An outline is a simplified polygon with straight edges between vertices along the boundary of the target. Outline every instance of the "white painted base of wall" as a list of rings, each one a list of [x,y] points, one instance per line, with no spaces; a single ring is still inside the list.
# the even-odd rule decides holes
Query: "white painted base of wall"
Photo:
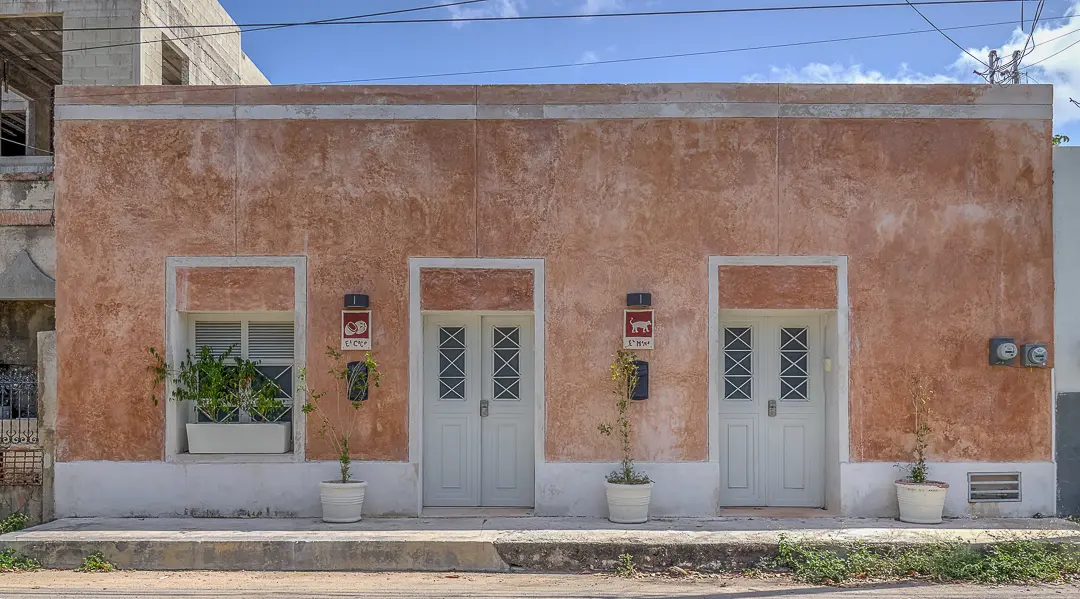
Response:
[[[210,516],[321,517],[319,482],[332,480],[340,475],[337,461],[290,463],[193,463],[80,461],[55,463],[56,517]],[[415,464],[396,462],[353,462],[352,476],[369,482],[363,506],[365,515],[416,516],[417,469]]]
[[[82,461],[55,463],[56,517],[211,516],[320,517],[319,482],[336,478],[339,466],[336,461],[268,463],[207,463]],[[930,463],[932,477],[950,484],[944,512],[946,517],[1024,517],[1055,514],[1056,467],[1053,462],[1007,463]],[[552,462],[537,464],[536,514],[542,516],[576,516],[607,517],[604,478],[617,464]],[[719,498],[719,466],[713,462],[684,462],[680,463],[641,463],[637,466],[655,481],[649,515],[655,517],[707,517],[716,515]],[[841,514],[854,517],[897,517],[898,510],[893,483],[901,474],[892,462],[841,463]],[[363,508],[365,516],[417,516],[418,464],[397,462],[354,462],[353,474],[369,482]],[[1022,472],[1022,502],[967,503],[967,472],[1014,472]]]
[[[537,486],[536,514],[543,516],[577,516],[608,517],[605,489],[606,475],[617,468],[618,463],[586,463],[549,462],[536,465]],[[650,476],[655,483],[652,492],[650,511],[651,517],[702,517],[715,516],[717,512],[719,483],[719,465],[712,462],[646,463],[636,463],[637,468]]]
[[[993,463],[986,462],[937,462],[929,464],[931,479],[949,484],[943,516],[950,518],[1029,517],[1039,514],[1050,516],[1056,513],[1056,465],[1052,462]],[[859,517],[898,517],[898,508],[894,482],[902,476],[901,470],[892,462],[841,463],[841,511],[844,516]],[[967,503],[967,476],[968,472],[1021,472],[1022,502]]]

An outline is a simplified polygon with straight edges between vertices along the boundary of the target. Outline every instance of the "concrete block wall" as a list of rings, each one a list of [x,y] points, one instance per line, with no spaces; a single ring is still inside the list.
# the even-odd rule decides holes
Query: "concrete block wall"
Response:
[[[90,48],[84,52],[65,53],[62,58],[64,67],[63,85],[152,85],[161,83],[161,45],[155,42],[165,36],[171,39],[189,61],[189,84],[211,85],[222,84],[269,84],[267,79],[241,50],[239,29],[227,28],[238,33],[184,40],[175,38],[206,34],[212,30],[186,28],[190,25],[228,24],[235,23],[217,0],[0,0],[0,15],[43,14],[62,15],[64,29],[63,44],[64,50]],[[143,26],[166,26],[170,29],[69,31],[76,28],[96,27]]]
[[[269,84],[267,79],[241,50],[239,29],[234,27],[218,29],[190,28],[191,25],[231,24],[235,23],[217,0],[141,0],[141,18],[143,25],[168,26],[169,29],[142,29],[142,41],[157,40],[163,36],[172,41],[189,61],[188,85],[217,85],[222,84],[243,85]],[[142,84],[156,84],[161,82],[161,43],[147,43],[140,47]],[[219,32],[223,34],[191,39],[179,39],[191,36]]]
[[[138,0],[107,0],[99,2],[55,2],[63,17],[63,41],[64,55],[63,84],[104,85],[133,85],[141,82],[136,66],[139,50],[138,42],[141,33],[137,29],[117,30],[70,31],[77,28],[137,26],[140,22]],[[67,52],[74,49],[86,49],[82,52]]]

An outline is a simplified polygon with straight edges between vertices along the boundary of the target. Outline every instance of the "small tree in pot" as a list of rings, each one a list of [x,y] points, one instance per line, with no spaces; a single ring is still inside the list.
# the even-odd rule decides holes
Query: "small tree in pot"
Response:
[[[319,434],[334,450],[339,462],[340,479],[320,483],[320,494],[324,521],[339,523],[360,521],[367,481],[351,479],[351,445],[357,429],[362,402],[368,398],[370,386],[379,387],[380,374],[375,361],[370,353],[366,353],[363,361],[343,364],[343,354],[329,346],[326,353],[336,366],[328,371],[335,381],[330,395],[314,390],[307,385],[307,373],[303,368],[300,373],[300,388],[307,392],[307,399],[302,409],[304,413],[317,415],[321,422]],[[329,411],[331,400],[335,408]]]
[[[926,462],[926,457],[931,429],[928,423],[929,409],[935,393],[926,379],[918,375],[912,375],[909,380],[909,392],[913,406],[915,423],[914,432],[915,443],[914,452],[914,462],[902,467],[907,475],[895,483],[901,521],[922,524],[935,524],[941,522],[944,504],[949,484],[943,482],[929,480],[929,468]]]
[[[194,355],[189,349],[177,368],[172,368],[155,348],[148,348],[154,363],[149,367],[154,376],[154,389],[168,381],[171,385],[169,396],[173,401],[188,402],[194,407],[196,421],[185,424],[189,453],[200,454],[261,453],[286,453],[291,445],[291,423],[282,420],[290,408],[278,396],[281,390],[277,384],[263,376],[258,370],[258,362],[237,357],[232,346],[216,357],[210,347],[204,346]],[[240,422],[242,412],[250,416],[250,422]],[[157,403],[158,397],[152,394],[152,400]]]
[[[619,349],[610,367],[614,393],[616,397],[617,417],[614,425],[607,423],[602,423],[597,427],[601,434],[609,436],[615,433],[620,437],[622,456],[620,468],[610,473],[607,478],[606,492],[609,509],[609,520],[618,523],[642,523],[648,520],[648,511],[653,483],[646,474],[635,469],[632,456],[631,435],[631,425],[629,414],[633,393],[639,383],[635,353]]]

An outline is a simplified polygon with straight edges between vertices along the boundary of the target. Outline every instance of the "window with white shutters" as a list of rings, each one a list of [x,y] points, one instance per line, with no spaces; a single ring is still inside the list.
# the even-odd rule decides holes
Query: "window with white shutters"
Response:
[[[236,357],[240,356],[242,341],[242,322],[212,321],[195,321],[195,341],[193,349],[193,353],[197,355],[203,347],[209,347],[215,357],[220,357],[231,349],[230,356]]]
[[[288,408],[278,421],[291,421],[293,400],[295,389],[295,327],[292,321],[273,320],[262,317],[237,318],[237,316],[199,315],[193,320],[191,353],[196,354],[206,345],[214,355],[219,357],[231,348],[230,358],[237,357],[257,362],[257,369],[266,379],[274,383],[278,389],[278,396]],[[251,421],[250,414],[240,414],[240,421]]]

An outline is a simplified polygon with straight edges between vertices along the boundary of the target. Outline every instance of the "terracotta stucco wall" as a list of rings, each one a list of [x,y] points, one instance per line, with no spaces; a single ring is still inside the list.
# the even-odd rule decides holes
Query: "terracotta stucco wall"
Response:
[[[936,120],[932,121],[831,121],[793,120],[781,122],[779,254],[848,254],[852,333],[850,419],[853,460],[903,460],[910,453],[912,417],[906,382],[908,372],[919,371],[934,378],[932,451],[935,458],[953,460],[1038,460],[1051,458],[1051,371],[1016,368],[992,368],[987,365],[988,338],[1006,335],[1029,341],[1047,341],[1053,338],[1051,185],[1050,122]],[[1005,157],[1023,147],[1024,156]]]
[[[729,309],[836,309],[838,299],[837,268],[829,266],[747,266],[720,266],[718,274],[718,302],[720,310]]]
[[[420,272],[420,301],[422,310],[506,310],[531,311],[534,306],[533,272],[516,269],[490,269],[422,268]]]
[[[986,339],[1003,334],[1029,340],[1052,340],[1052,273],[1049,124],[1048,120],[728,117],[718,118],[339,120],[60,120],[57,127],[58,347],[60,357],[60,459],[160,459],[163,407],[150,404],[144,347],[163,343],[164,257],[191,255],[305,255],[309,265],[308,371],[325,372],[324,347],[336,343],[343,294],[368,292],[376,314],[372,340],[385,376],[378,400],[365,406],[360,459],[405,460],[408,456],[408,256],[544,258],[547,319],[546,456],[552,460],[603,460],[617,456],[617,443],[596,433],[596,424],[612,415],[607,367],[618,342],[625,292],[652,291],[657,312],[657,349],[649,353],[652,397],[634,406],[636,457],[651,460],[704,460],[708,454],[707,339],[708,255],[847,255],[851,314],[851,453],[854,460],[900,460],[910,442],[908,401],[902,382],[911,370],[933,375],[939,400],[934,409],[934,460],[1042,460],[1050,457],[1050,372],[986,366]],[[978,104],[981,96],[966,85],[926,91],[768,86],[571,87],[565,88],[266,89],[233,91],[237,104],[425,104],[677,101],[777,101],[807,104],[844,101]],[[309,457],[327,457],[312,433]],[[151,103],[133,96],[117,103]]]
[[[189,267],[176,270],[176,310],[182,312],[218,311],[294,311],[294,273],[292,268],[272,267]]]

